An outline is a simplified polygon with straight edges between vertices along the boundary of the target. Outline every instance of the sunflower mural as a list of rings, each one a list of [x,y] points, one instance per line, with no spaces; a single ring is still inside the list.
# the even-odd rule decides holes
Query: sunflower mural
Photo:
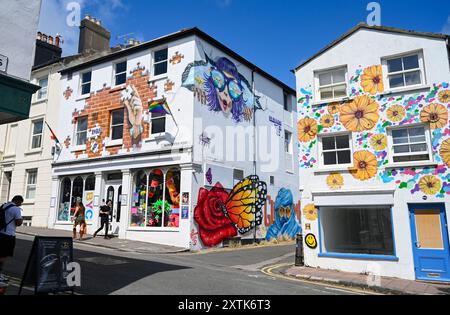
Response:
[[[353,152],[352,166],[348,170],[350,177],[362,182],[376,181],[380,184],[394,184],[401,190],[407,190],[413,195],[418,194],[440,198],[447,198],[450,194],[450,129],[448,112],[450,107],[450,85],[446,83],[434,83],[429,91],[400,95],[383,95],[384,87],[381,65],[358,68],[348,81],[350,99],[345,101],[319,104],[314,98],[313,86],[307,86],[300,89],[299,100],[299,119],[298,126],[300,161],[300,169],[312,169],[319,165],[318,147],[320,143],[317,136],[332,133],[351,132]],[[388,135],[390,128],[421,124],[428,126],[431,137],[428,149],[432,152],[432,161],[438,166],[404,167],[392,168],[390,155],[391,145]],[[331,190],[341,189],[344,185],[345,174],[329,173],[324,181]],[[308,209],[308,205],[305,209],[305,216]]]
[[[316,221],[318,218],[318,211],[317,206],[316,208],[314,204],[309,204],[304,207],[303,212],[306,219],[310,221]]]

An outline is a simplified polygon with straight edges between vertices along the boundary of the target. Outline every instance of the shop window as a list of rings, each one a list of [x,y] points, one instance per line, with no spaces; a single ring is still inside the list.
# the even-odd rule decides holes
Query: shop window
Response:
[[[71,188],[72,182],[70,178],[64,178],[61,183],[60,196],[60,201],[58,215],[58,221],[64,222],[70,220],[70,210],[71,192]]]
[[[133,195],[131,214],[131,227],[149,227],[158,228],[162,227],[171,228],[179,228],[180,200],[180,171],[177,169],[171,169],[166,173],[162,170],[156,169],[149,172],[140,171],[136,174],[135,181],[136,186]]]
[[[71,207],[74,208],[77,202],[81,202],[83,199],[84,180],[83,179],[82,177],[78,177],[74,180],[72,188],[72,192]]]
[[[90,176],[86,179],[85,186],[85,191],[94,191],[95,189],[95,183],[96,179],[95,176]]]
[[[379,255],[388,256],[395,256],[391,211],[391,207],[367,207],[363,208],[343,207],[320,207],[320,215],[322,230],[322,239],[323,245],[322,252],[326,253]]]

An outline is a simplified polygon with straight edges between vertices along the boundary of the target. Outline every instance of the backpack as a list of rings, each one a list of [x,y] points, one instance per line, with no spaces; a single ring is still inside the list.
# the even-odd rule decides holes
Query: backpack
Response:
[[[14,219],[9,222],[6,222],[6,211],[11,208],[15,206],[14,204],[8,205],[10,206],[5,207],[6,204],[3,204],[0,208],[0,231],[6,230],[6,227],[14,221]]]

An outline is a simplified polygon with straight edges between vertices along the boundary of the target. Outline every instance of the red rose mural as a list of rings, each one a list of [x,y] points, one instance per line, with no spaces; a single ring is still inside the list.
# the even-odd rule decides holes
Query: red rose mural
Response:
[[[229,218],[225,214],[223,210],[228,199],[229,195],[220,183],[218,183],[209,191],[204,188],[200,188],[198,202],[194,214],[194,218],[199,227],[199,235],[204,245],[208,247],[212,247],[220,244],[223,240],[237,236],[237,230]]]

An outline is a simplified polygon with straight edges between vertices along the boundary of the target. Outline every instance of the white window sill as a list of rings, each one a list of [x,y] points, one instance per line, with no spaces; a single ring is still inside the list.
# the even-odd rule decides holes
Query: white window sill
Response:
[[[107,147],[122,146],[123,144],[123,139],[118,139],[120,140],[113,140],[106,142],[105,146]]]
[[[48,100],[48,98],[44,98],[42,99],[38,99],[32,102],[31,106],[32,104],[32,106],[47,102]]]
[[[348,96],[345,96],[347,97],[333,99],[325,100],[316,101],[312,103],[312,106],[320,106],[324,104],[336,103],[343,102],[351,100],[352,99]]]
[[[168,79],[168,74],[166,73],[164,74],[163,74],[156,76],[152,77],[151,81],[150,79],[151,82],[160,81]]]
[[[321,167],[317,169],[314,170],[314,174],[328,173],[339,172],[349,171],[349,168],[353,167],[355,165],[351,164],[345,164],[347,165],[343,165],[332,167]]]
[[[33,149],[28,151],[23,154],[25,155],[29,155],[38,154],[43,152],[43,148],[38,148],[40,149]]]
[[[415,86],[410,86],[398,88],[395,88],[387,90],[384,92],[379,94],[380,96],[384,96],[392,94],[396,94],[400,93],[411,92],[419,90],[430,90],[431,86],[429,85],[413,85]]]
[[[437,167],[438,165],[438,163],[428,161],[426,162],[410,162],[394,163],[390,163],[384,166],[385,169],[407,168],[427,167]]]
[[[74,146],[71,148],[71,152],[85,151],[87,147],[85,146],[87,145],[82,145],[78,146]]]
[[[125,89],[127,84],[126,83],[122,83],[124,84],[114,85],[111,87],[111,92],[116,92],[118,90]]]
[[[34,205],[35,203],[35,199],[25,199],[23,203],[23,205]]]
[[[16,157],[16,154],[7,154],[9,155],[4,155],[3,158],[4,160],[13,159]]]
[[[153,134],[149,136],[151,137],[144,141],[146,142],[151,142],[165,140],[168,138],[168,133],[164,132],[164,133]]]
[[[80,101],[85,100],[91,97],[91,94],[88,94],[84,95],[77,96],[79,97],[75,99],[77,100],[75,101]]]

